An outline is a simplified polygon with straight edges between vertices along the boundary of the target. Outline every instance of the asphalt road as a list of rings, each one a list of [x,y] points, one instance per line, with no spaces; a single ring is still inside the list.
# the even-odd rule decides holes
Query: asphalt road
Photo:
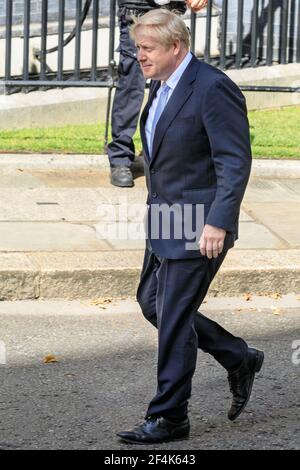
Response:
[[[90,302],[46,301],[0,302],[0,438],[0,449],[136,449],[141,447],[122,444],[116,436],[117,432],[131,427],[143,419],[147,404],[155,392],[156,364],[156,332],[143,318],[135,301],[123,301],[93,306]],[[191,435],[190,440],[147,447],[147,449],[181,450],[210,449],[300,449],[300,301],[286,302],[273,300],[263,303],[259,297],[247,303],[238,299],[233,303],[225,298],[203,305],[202,311],[237,335],[243,336],[248,344],[265,350],[265,362],[262,370],[255,381],[252,396],[246,410],[234,424],[227,419],[230,396],[225,371],[207,354],[199,352],[190,405]],[[52,354],[58,362],[45,364],[42,359]]]

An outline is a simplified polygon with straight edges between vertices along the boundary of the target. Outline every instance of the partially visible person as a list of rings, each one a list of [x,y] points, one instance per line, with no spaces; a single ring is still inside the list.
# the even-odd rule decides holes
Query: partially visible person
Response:
[[[119,77],[114,98],[112,110],[112,141],[108,144],[107,149],[111,169],[110,178],[113,185],[124,187],[131,187],[134,185],[132,172],[130,168],[135,158],[135,148],[133,139],[137,126],[138,120],[144,97],[145,81],[143,74],[137,60],[137,53],[135,45],[129,34],[129,29],[132,23],[132,15],[141,16],[152,9],[164,8],[183,14],[186,10],[186,5],[190,6],[194,11],[199,11],[206,6],[208,0],[176,0],[172,1],[166,0],[118,0],[119,9],[118,12],[120,35],[120,40],[119,51],[120,55],[118,71]]]

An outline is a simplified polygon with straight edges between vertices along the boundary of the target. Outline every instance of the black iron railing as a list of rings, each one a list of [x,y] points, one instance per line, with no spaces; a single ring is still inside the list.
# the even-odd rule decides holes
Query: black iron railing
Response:
[[[5,51],[5,68],[4,73],[0,80],[0,84],[5,87],[6,92],[12,91],[16,91],[16,87],[30,89],[34,87],[63,87],[67,86],[80,87],[113,87],[115,74],[111,67],[114,63],[114,39],[116,8],[115,0],[110,1],[109,30],[109,60],[106,66],[98,66],[97,59],[99,44],[98,38],[99,24],[99,0],[76,0],[75,26],[69,35],[65,39],[65,0],[59,0],[58,4],[57,35],[57,46],[47,49],[48,29],[48,0],[41,0],[40,49],[34,52],[35,59],[40,63],[40,73],[29,71],[29,44],[31,35],[30,26],[31,0],[24,0],[23,45],[23,75],[15,74],[12,70],[12,61],[14,52],[20,55],[20,51],[14,51],[12,47],[13,33],[12,15],[14,0],[6,0]],[[91,59],[89,68],[80,68],[82,46],[81,42],[82,28],[89,14],[93,17],[90,26],[92,30],[92,44],[90,50]],[[74,68],[64,66],[65,48],[72,40],[75,44]],[[55,53],[57,54],[57,66],[55,72],[50,68],[47,62],[50,56]]]
[[[99,47],[98,33],[99,29],[99,0],[77,0],[74,20],[75,24],[70,34],[65,39],[65,0],[59,0],[57,18],[57,46],[47,49],[49,33],[48,8],[48,0],[41,0],[40,49],[34,52],[35,58],[40,64],[39,74],[29,69],[29,44],[31,36],[31,0],[24,0],[23,30],[21,34],[23,45],[22,49],[23,63],[21,75],[12,71],[12,60],[15,53],[21,54],[11,46],[14,35],[13,16],[14,0],[6,0],[6,20],[4,29],[5,45],[4,72],[0,83],[7,88],[48,86],[53,87],[69,86],[90,87],[96,86],[109,87],[114,86],[116,80],[114,42],[115,34],[116,0],[110,0],[110,9],[108,21],[109,29],[109,48],[108,63],[100,67],[97,62]],[[217,10],[213,1],[209,0],[207,8],[198,14],[189,14],[192,43],[192,50],[197,52],[198,48],[197,41],[199,29],[199,17],[206,17],[206,21],[201,23],[201,33],[205,40],[202,59],[223,69],[249,67],[279,63],[300,62],[300,0],[224,0],[217,2]],[[89,68],[81,68],[82,27],[89,17],[89,25],[92,30],[92,41],[89,49],[91,57]],[[64,67],[65,48],[72,40],[75,45],[74,67]],[[251,3],[251,18],[247,33],[245,33],[244,16],[246,4],[248,12]],[[57,66],[54,72],[48,65],[48,60],[55,52],[57,56]],[[218,38],[212,38],[212,21],[217,19],[219,26]],[[276,11],[280,11],[280,20],[277,26],[276,40],[278,44],[275,44],[274,19]],[[218,41],[218,54],[211,55],[212,40]],[[235,15],[232,15],[233,2],[236,4]],[[231,31],[227,31],[230,24]]]

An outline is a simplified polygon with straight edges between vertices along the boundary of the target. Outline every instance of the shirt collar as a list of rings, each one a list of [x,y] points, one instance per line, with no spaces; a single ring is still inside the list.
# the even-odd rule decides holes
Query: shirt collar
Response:
[[[192,56],[191,52],[188,52],[184,59],[172,74],[166,81],[165,83],[173,90],[176,86],[185,70],[187,67],[193,56]]]

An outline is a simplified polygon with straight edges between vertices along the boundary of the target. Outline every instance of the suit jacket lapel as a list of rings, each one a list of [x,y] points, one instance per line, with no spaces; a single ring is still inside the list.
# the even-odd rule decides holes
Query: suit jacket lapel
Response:
[[[151,85],[149,93],[149,97],[147,102],[142,113],[140,121],[140,131],[142,142],[146,157],[150,162],[150,158],[149,151],[146,136],[145,128],[146,122],[148,115],[149,110],[156,95],[157,91],[162,83],[159,81],[154,81]]]
[[[145,130],[145,126],[149,110],[156,95],[157,91],[161,85],[161,81],[154,81],[150,89],[148,101],[142,113],[140,123],[140,130],[142,142],[146,157],[147,157],[149,164],[152,164],[164,135],[166,131],[178,113],[193,91],[191,84],[195,80],[199,65],[198,59],[194,55],[180,79],[165,108],[157,125],[153,141],[152,158],[150,157],[147,142]]]
[[[160,145],[165,133],[178,113],[193,91],[192,82],[194,82],[199,66],[199,62],[194,56],[181,77],[166,106],[156,127],[153,143],[152,155],[150,164],[152,164],[157,154]]]

